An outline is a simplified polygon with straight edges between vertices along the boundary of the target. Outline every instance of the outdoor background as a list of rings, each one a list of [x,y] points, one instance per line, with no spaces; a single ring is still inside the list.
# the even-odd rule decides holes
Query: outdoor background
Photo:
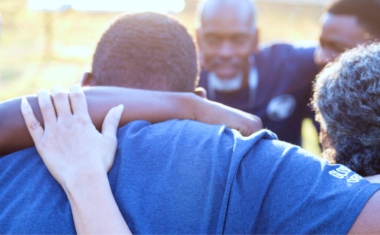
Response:
[[[83,73],[90,70],[93,52],[102,33],[107,28],[107,24],[117,13],[100,13],[78,12],[71,10],[52,13],[38,12],[27,8],[27,0],[0,0],[0,12],[2,16],[2,28],[0,48],[0,102],[8,99],[27,94],[35,93],[41,87],[49,89],[57,85],[67,88],[80,81]],[[317,40],[320,31],[319,24],[319,18],[323,12],[324,6],[330,0],[287,0],[267,1],[263,0],[258,2],[258,9],[259,13],[258,20],[261,41],[278,40],[293,42],[299,40]],[[319,154],[318,142],[315,130],[312,125],[310,120],[306,120],[303,125],[303,147],[315,154]],[[194,0],[188,0],[182,13],[172,15],[181,20],[187,27],[190,33],[194,36],[194,13],[198,2]]]

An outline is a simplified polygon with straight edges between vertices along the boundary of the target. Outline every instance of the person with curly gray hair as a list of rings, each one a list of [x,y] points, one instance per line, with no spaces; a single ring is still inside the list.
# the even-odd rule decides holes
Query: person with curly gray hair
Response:
[[[314,94],[313,105],[316,111],[317,119],[321,124],[322,132],[321,130],[320,139],[324,149],[323,156],[332,163],[336,163],[344,165],[363,176],[369,176],[380,174],[380,43],[357,47],[343,54],[336,62],[329,65],[318,75],[316,83],[314,87]]]

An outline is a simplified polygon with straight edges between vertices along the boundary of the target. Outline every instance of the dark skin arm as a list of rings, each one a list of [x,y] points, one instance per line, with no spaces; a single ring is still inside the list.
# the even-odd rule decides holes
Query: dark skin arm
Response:
[[[350,230],[348,234],[380,234],[380,191],[377,191],[369,200],[366,204],[362,211],[359,215],[354,224]]]
[[[260,118],[250,114],[216,103],[201,98],[192,93],[161,92],[112,87],[94,87],[85,90],[90,116],[97,129],[100,130],[104,119],[110,109],[122,103],[125,107],[120,123],[121,127],[132,121],[139,120],[144,120],[155,123],[173,119],[187,119],[199,121],[204,123],[217,125],[224,124],[229,128],[239,130],[243,135],[247,136],[263,128]],[[17,98],[0,104],[0,157],[26,148],[33,147],[34,144],[26,126],[20,109],[21,103],[21,98]],[[43,125],[43,121],[36,96],[28,96],[27,98],[33,110],[38,121]],[[68,97],[66,93],[60,92],[56,95],[63,95]]]

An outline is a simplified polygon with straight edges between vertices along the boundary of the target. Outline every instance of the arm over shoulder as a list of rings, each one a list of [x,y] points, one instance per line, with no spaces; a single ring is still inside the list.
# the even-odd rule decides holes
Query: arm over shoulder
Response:
[[[380,191],[377,191],[368,201],[354,223],[350,230],[348,234],[380,234]]]

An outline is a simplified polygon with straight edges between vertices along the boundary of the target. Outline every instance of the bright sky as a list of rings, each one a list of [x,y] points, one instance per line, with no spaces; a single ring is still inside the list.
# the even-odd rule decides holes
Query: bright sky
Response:
[[[96,11],[105,12],[109,11],[128,12],[151,11],[157,12],[164,13],[172,12],[177,13],[181,12],[185,6],[185,0],[28,0],[28,7],[35,10],[51,11],[62,10],[69,8],[79,11]]]

